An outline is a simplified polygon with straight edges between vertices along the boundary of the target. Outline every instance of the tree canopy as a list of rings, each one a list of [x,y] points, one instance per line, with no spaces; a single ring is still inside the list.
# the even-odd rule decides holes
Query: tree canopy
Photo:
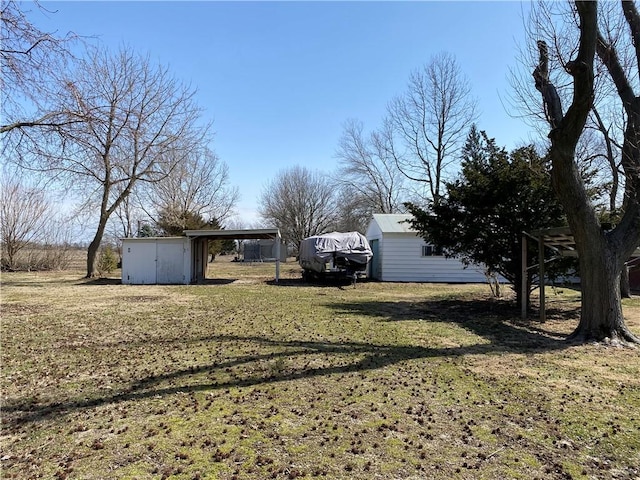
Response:
[[[73,71],[67,73],[51,106],[52,111],[69,112],[70,122],[63,125],[39,126],[31,142],[23,142],[24,148],[17,160],[21,167],[47,175],[62,182],[96,213],[97,221],[95,235],[88,248],[87,265],[87,277],[93,276],[96,256],[109,219],[141,182],[152,183],[162,180],[197,146],[202,145],[207,136],[208,126],[199,125],[201,110],[193,100],[193,91],[174,78],[165,67],[152,64],[148,58],[137,54],[129,49],[123,48],[115,53],[100,49],[80,60]]]
[[[283,238],[295,248],[299,246],[301,240],[307,237],[327,232],[335,227],[337,204],[337,197],[335,193],[335,187],[328,177],[317,171],[313,171],[304,167],[296,166],[289,169],[281,171],[276,177],[264,186],[260,199],[260,212],[264,221],[280,229]]]
[[[460,176],[454,181],[446,183],[444,195],[437,201],[432,202],[425,208],[412,204],[408,204],[409,211],[414,215],[413,227],[428,241],[442,248],[448,256],[456,256],[467,264],[484,264],[489,273],[499,274],[512,283],[520,301],[520,287],[523,281],[521,271],[521,243],[522,232],[564,224],[563,211],[551,189],[547,164],[536,152],[532,146],[523,147],[509,152],[498,146],[495,140],[472,126],[462,151]],[[530,285],[532,272],[526,280]]]

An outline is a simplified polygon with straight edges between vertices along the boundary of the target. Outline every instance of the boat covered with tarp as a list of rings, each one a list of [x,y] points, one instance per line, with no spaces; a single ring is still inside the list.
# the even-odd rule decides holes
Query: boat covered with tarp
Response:
[[[333,232],[325,234],[313,236],[306,238],[300,243],[299,254],[299,263],[303,270],[303,277],[310,277],[327,275],[351,277],[355,279],[358,275],[366,275],[366,268],[373,255],[371,248],[365,236],[358,232]]]

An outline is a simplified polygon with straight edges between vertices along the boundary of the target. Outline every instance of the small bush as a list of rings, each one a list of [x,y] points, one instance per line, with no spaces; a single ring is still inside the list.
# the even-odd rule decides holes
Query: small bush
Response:
[[[111,246],[105,246],[100,253],[97,264],[97,272],[100,277],[102,277],[113,272],[117,267],[118,261],[114,252]]]

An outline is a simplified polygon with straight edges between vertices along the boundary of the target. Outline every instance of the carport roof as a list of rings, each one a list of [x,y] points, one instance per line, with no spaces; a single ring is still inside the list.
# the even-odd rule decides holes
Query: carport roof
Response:
[[[235,239],[239,240],[252,239],[267,239],[280,238],[280,233],[278,228],[268,228],[266,229],[253,229],[231,230],[215,230],[211,229],[185,230],[184,233],[187,237],[192,238],[221,239]]]

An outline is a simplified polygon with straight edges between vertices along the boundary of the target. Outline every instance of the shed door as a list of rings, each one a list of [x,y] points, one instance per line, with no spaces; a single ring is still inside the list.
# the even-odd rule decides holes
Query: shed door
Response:
[[[372,279],[381,280],[381,273],[380,269],[381,263],[381,259],[379,253],[379,239],[375,239],[370,241],[370,245],[373,255],[370,264],[370,275]]]
[[[128,269],[129,282],[133,284],[156,284],[157,275],[156,262],[156,241],[141,242],[130,242],[127,248],[131,251],[127,252],[131,261],[131,268]]]
[[[184,248],[182,242],[178,243],[158,242],[157,247],[157,284],[179,284],[184,283],[183,273],[184,255]]]

